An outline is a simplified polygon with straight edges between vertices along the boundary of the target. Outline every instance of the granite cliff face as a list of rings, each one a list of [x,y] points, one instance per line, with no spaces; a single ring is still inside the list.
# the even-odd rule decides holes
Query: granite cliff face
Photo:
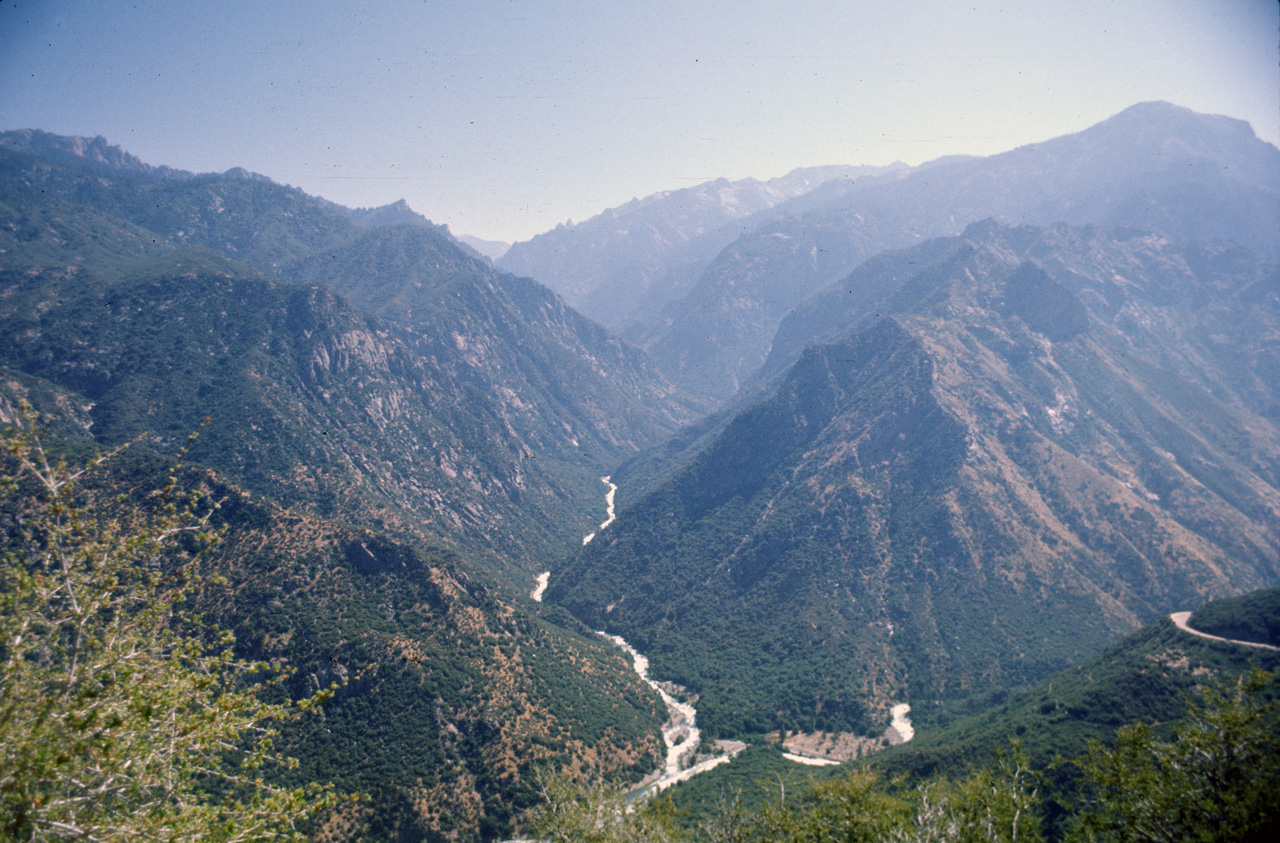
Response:
[[[654,672],[701,692],[700,715],[711,731],[858,729],[857,700],[882,711],[891,700],[963,694],[986,683],[1017,684],[1077,660],[1137,624],[1201,599],[1268,584],[1280,576],[1280,419],[1275,389],[1280,319],[1280,275],[1275,264],[1242,248],[1088,229],[1008,227],[986,222],[954,237],[883,257],[829,290],[792,328],[796,352],[761,401],[741,410],[684,469],[619,515],[617,523],[553,576],[547,598],[629,640],[653,659]],[[802,323],[830,329],[805,333]]]
[[[548,289],[529,279],[513,277],[461,252],[445,234],[399,225],[372,229],[342,247],[325,250],[284,268],[285,276],[327,284],[359,308],[393,325],[418,353],[484,393],[486,400],[528,444],[530,452],[602,469],[665,436],[696,416],[700,404],[670,387],[645,354],[574,311]]]

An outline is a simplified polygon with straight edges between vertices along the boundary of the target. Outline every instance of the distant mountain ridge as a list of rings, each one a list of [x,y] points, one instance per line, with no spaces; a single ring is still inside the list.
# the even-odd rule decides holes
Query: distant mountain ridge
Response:
[[[512,244],[502,241],[488,240],[469,235],[457,235],[457,240],[491,261],[498,261],[509,249]]]
[[[750,226],[747,219],[832,180],[847,180],[895,168],[828,166],[797,169],[770,181],[718,179],[687,188],[657,193],[608,210],[581,223],[565,225],[510,247],[497,264],[508,271],[537,278],[565,297],[570,304],[615,330],[680,296],[704,263]]]
[[[0,132],[0,145],[10,150],[27,152],[44,159],[77,168],[90,168],[104,173],[156,179],[184,180],[217,176],[231,180],[254,181],[285,188],[268,177],[236,166],[220,174],[199,174],[164,166],[149,165],[101,136],[94,137],[62,136],[38,130],[27,129]],[[497,244],[472,238],[454,238],[446,225],[438,225],[414,210],[403,200],[374,208],[349,208],[317,197],[309,197],[312,201],[365,228],[401,223],[405,223],[443,232],[475,256],[486,257],[471,243],[463,243],[464,239],[476,241],[492,251]]]
[[[151,166],[116,145],[112,145],[101,135],[91,138],[76,136],[63,136],[33,129],[6,131],[0,134],[0,144],[6,149],[32,153],[44,159],[74,166],[88,166],[110,172],[117,172],[156,178],[190,179],[196,174],[163,166]],[[236,174],[246,172],[235,167]]]
[[[373,208],[347,208],[337,205],[334,209],[362,227],[371,228],[388,225],[405,224],[417,226],[430,230],[448,233],[448,227],[444,225],[437,225],[421,214],[410,208],[406,201],[402,199],[396,202]]]
[[[990,217],[1006,224],[1095,224],[1107,227],[1131,227],[1181,238],[1227,239],[1274,258],[1280,255],[1280,151],[1257,138],[1246,122],[1196,113],[1165,103],[1144,103],[1083,131],[984,158],[949,157],[917,167],[849,180],[836,179],[772,208],[760,222],[724,247],[688,282],[685,294],[664,304],[655,298],[622,332],[628,339],[649,350],[662,370],[685,390],[724,401],[749,382],[766,359],[777,325],[801,300],[881,251],[911,246],[933,237],[958,234],[970,223]]]

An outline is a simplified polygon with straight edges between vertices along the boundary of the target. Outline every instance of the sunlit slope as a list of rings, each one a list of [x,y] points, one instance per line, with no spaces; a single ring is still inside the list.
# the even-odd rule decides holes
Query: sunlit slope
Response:
[[[282,268],[284,277],[327,285],[360,309],[396,326],[408,345],[484,395],[484,400],[529,444],[530,452],[601,470],[659,440],[695,417],[699,405],[670,386],[645,354],[576,312],[547,288],[530,279],[508,275],[463,252],[447,234],[418,226],[396,225],[370,229],[343,246],[324,250]]]
[[[864,703],[883,724],[891,700],[934,699],[1043,677],[1162,613],[1280,580],[1280,455],[1275,370],[1280,313],[1275,265],[1237,248],[1065,228],[1016,230],[988,224],[972,227],[964,237],[897,254],[899,281],[865,293],[876,305],[850,317],[850,334],[802,351],[763,400],[740,413],[687,468],[621,514],[617,523],[553,576],[549,596],[589,622],[622,634],[652,657],[654,671],[701,692],[700,715],[712,731],[857,729],[865,726]]]
[[[585,485],[637,449],[655,443],[697,415],[701,406],[671,388],[645,355],[569,308],[541,284],[500,272],[459,245],[444,228],[419,217],[418,224],[365,227],[352,221],[352,211],[243,170],[199,175],[146,164],[105,141],[20,131],[0,133],[0,189],[14,199],[19,246],[8,258],[18,263],[31,253],[38,228],[24,221],[56,205],[63,210],[57,230],[78,227],[72,217],[95,216],[138,231],[152,249],[204,247],[280,280],[321,285],[336,292],[358,312],[375,317],[419,355],[466,387],[529,446],[529,453],[561,459],[575,484]],[[47,249],[36,263],[84,267],[103,272],[95,238],[82,238],[75,250],[57,234],[41,238]]]

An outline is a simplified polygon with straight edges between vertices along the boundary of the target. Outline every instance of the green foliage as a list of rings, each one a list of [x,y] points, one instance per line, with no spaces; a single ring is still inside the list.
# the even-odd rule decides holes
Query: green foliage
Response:
[[[236,658],[230,635],[206,624],[190,610],[190,599],[201,586],[201,552],[217,538],[209,526],[211,502],[182,494],[175,479],[142,502],[108,497],[84,483],[102,460],[77,471],[49,457],[29,412],[18,435],[8,437],[4,483],[7,510],[0,584],[0,826],[6,839],[247,841],[291,836],[298,821],[335,803],[333,790],[314,786],[284,788],[268,783],[273,771],[295,764],[272,747],[276,724],[328,696],[320,693],[297,704],[263,702],[263,696],[287,676],[278,665]]]
[[[1193,629],[1224,638],[1280,646],[1280,587],[1260,590],[1241,596],[1212,602],[1197,610],[1189,620],[1189,624]]]
[[[652,839],[715,843],[806,843],[822,841],[884,841],[888,843],[975,843],[989,841],[1033,843],[1047,839],[1065,839],[1078,843],[1134,843],[1152,841],[1271,841],[1280,822],[1280,681],[1276,674],[1255,670],[1237,680],[1205,687],[1166,740],[1141,723],[1120,728],[1109,745],[1096,741],[1071,765],[1081,770],[1088,786],[1062,805],[1052,802],[1047,769],[1034,764],[1018,741],[958,779],[940,775],[888,780],[871,768],[846,769],[833,778],[803,786],[775,774],[772,801],[757,809],[747,806],[742,789],[722,796],[715,812],[677,832],[668,824]],[[682,804],[678,790],[672,806],[630,817],[623,795],[596,787],[560,787],[544,789],[545,804],[538,817],[565,817],[555,841],[644,839],[618,833],[656,816],[663,819]],[[1049,810],[1068,811],[1067,821],[1049,825],[1045,819]]]
[[[819,782],[841,774],[843,768],[836,766],[815,767],[799,765],[783,756],[781,748],[763,736],[748,736],[749,746],[740,752],[731,763],[721,765],[672,787],[664,792],[669,795],[677,811],[677,818],[684,829],[696,829],[708,824],[722,822],[724,813],[732,809],[745,815],[759,812],[783,793],[800,793]]]
[[[1037,841],[1042,839],[1040,814],[1041,804],[1039,778],[1033,770],[1021,745],[1015,742],[1010,752],[999,754],[995,765],[982,768],[955,784],[943,778],[925,782],[910,793],[914,815],[906,831],[895,830],[893,840],[938,843],[949,840],[958,843]]]
[[[576,783],[566,778],[542,774],[540,784],[543,802],[532,814],[530,823],[533,835],[543,843],[674,843],[680,839],[668,801],[660,798],[638,803],[629,802],[623,792],[597,783],[589,784]]]
[[[1161,724],[1156,735],[1167,738],[1170,724],[1184,715],[1187,701],[1208,676],[1230,682],[1255,665],[1270,670],[1280,669],[1280,654],[1215,642],[1180,632],[1168,618],[1160,619],[1098,654],[1027,689],[1010,693],[1005,690],[935,706],[918,704],[911,714],[918,730],[913,740],[878,754],[869,762],[888,776],[960,776],[987,761],[993,750],[1017,738],[1037,769],[1049,769],[1057,757],[1072,758],[1085,753],[1090,741],[1108,741],[1119,726],[1138,721]],[[1057,790],[1070,790],[1079,770],[1063,764],[1052,771]]]
[[[752,824],[749,839],[782,843],[806,843],[810,841],[842,841],[846,843],[871,843],[885,839],[896,829],[904,828],[909,819],[909,809],[904,801],[888,794],[881,780],[873,774],[865,771],[855,771],[844,776],[818,785],[792,805],[782,800],[761,812]]]
[[[1276,675],[1256,670],[1229,687],[1205,689],[1202,701],[1192,705],[1170,741],[1159,741],[1147,727],[1137,724],[1120,729],[1113,748],[1094,742],[1081,766],[1094,791],[1091,807],[1082,815],[1081,838],[1122,842],[1173,841],[1188,842],[1273,840],[1280,823],[1280,705],[1273,696],[1280,687]]]
[[[1034,842],[1042,839],[1039,828],[1040,786],[1020,748],[1015,745],[1012,752],[999,758],[995,766],[983,769],[960,781],[931,780],[909,790],[865,769],[845,770],[833,778],[799,787],[779,775],[770,784],[772,799],[760,808],[749,808],[740,790],[720,799],[716,811],[692,827],[686,822],[682,830],[670,821],[675,805],[664,800],[638,805],[629,804],[622,793],[593,786],[571,786],[559,781],[543,789],[544,804],[536,811],[533,832],[539,839],[558,842],[644,840],[719,843],[880,843],[923,843]]]
[[[1000,755],[995,765],[983,768],[955,783],[944,778],[928,780],[910,789],[886,781],[869,769],[855,770],[817,785],[789,803],[782,799],[763,810],[748,823],[746,840],[803,843],[810,841],[897,841],[919,843],[998,841],[1005,843],[1040,840],[1040,785],[1019,745],[1015,744],[1010,753]]]

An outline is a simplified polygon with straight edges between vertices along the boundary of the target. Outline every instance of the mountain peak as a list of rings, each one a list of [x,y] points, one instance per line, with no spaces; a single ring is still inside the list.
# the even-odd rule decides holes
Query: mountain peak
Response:
[[[970,223],[960,235],[961,239],[972,241],[987,241],[1003,227],[994,217],[985,217],[987,218]]]
[[[1113,122],[1127,122],[1146,126],[1157,125],[1204,123],[1210,121],[1226,124],[1233,124],[1239,127],[1249,127],[1248,122],[1220,115],[1199,113],[1188,108],[1165,101],[1156,100],[1137,103],[1121,111],[1109,119],[1101,122],[1100,126]],[[1253,134],[1251,126],[1248,133]]]
[[[237,166],[227,170],[221,175],[225,178],[242,181],[248,181],[266,183],[274,183],[272,179],[264,175],[247,170]]]
[[[125,151],[118,145],[112,145],[101,134],[93,137],[58,135],[35,129],[23,129],[0,133],[0,143],[7,148],[27,152],[64,163],[142,174],[172,175],[180,172],[166,168],[157,168],[146,164],[135,156]]]
[[[1273,158],[1271,173],[1258,173],[1269,183],[1275,183],[1280,164],[1280,150],[1258,138],[1249,122],[1222,115],[1200,113],[1161,100],[1136,104],[1089,128],[1065,138],[1086,141],[1092,145],[1119,143],[1127,148],[1130,155],[1156,154],[1200,157],[1216,161],[1248,158],[1259,155]],[[1253,178],[1239,173],[1237,177]]]
[[[362,227],[371,228],[384,225],[407,224],[429,230],[448,233],[447,226],[434,224],[431,220],[411,208],[403,198],[392,203],[372,208],[342,208],[340,212],[349,219]]]

